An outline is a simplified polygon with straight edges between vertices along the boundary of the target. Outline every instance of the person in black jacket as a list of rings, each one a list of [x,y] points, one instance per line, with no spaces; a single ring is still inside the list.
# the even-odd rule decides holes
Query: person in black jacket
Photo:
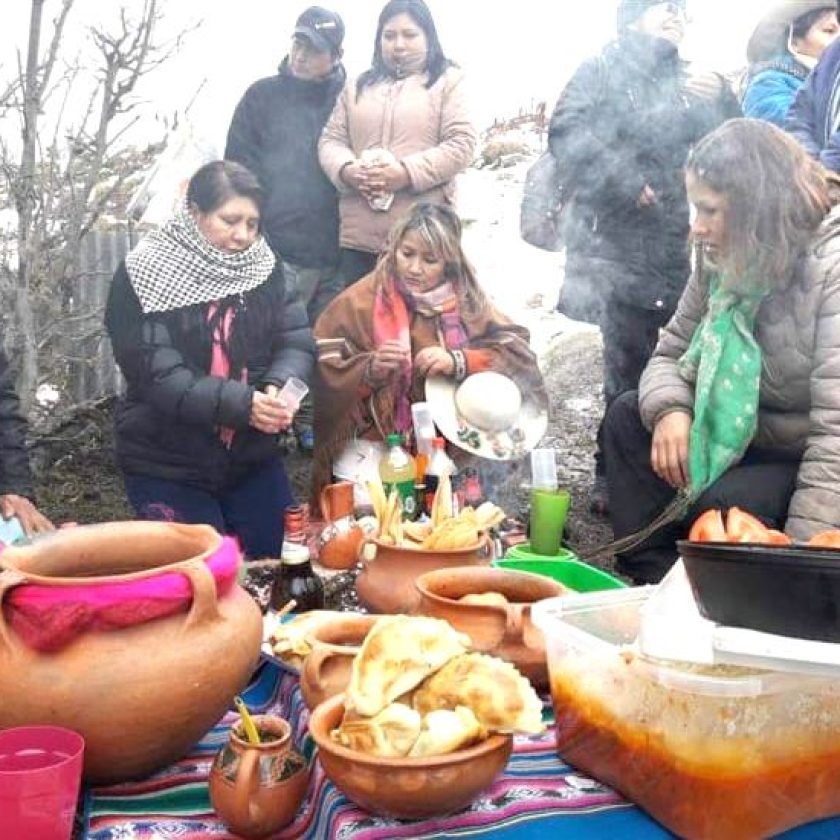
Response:
[[[691,75],[677,50],[685,31],[684,1],[621,0],[618,7],[618,39],[580,66],[559,98],[550,123],[549,146],[558,163],[564,187],[572,193],[564,280],[558,309],[571,317],[598,324],[604,341],[604,395],[607,408],[620,393],[637,388],[639,377],[655,345],[659,329],[669,320],[689,275],[689,213],[682,170],[690,147],[726,118],[740,115],[737,101],[723,78],[715,74]],[[595,484],[591,502],[594,511],[605,514],[608,503],[599,429]]]
[[[262,191],[254,175],[238,163],[216,160],[200,168],[190,180],[184,208],[163,227],[144,238],[115,273],[106,309],[106,324],[118,363],[129,387],[116,415],[117,455],[129,498],[140,518],[212,524],[220,531],[237,535],[248,557],[278,557],[282,546],[283,508],[294,503],[278,447],[277,434],[291,423],[295,409],[278,395],[289,376],[308,381],[314,369],[314,347],[305,311],[259,231]]]
[[[34,492],[32,477],[26,447],[27,422],[21,413],[19,400],[15,388],[14,375],[4,352],[0,349],[0,514],[5,521],[16,517],[27,536],[52,530],[54,526],[37,508],[33,502]]]
[[[305,10],[297,20],[290,50],[275,76],[261,79],[250,86],[236,108],[229,129],[224,158],[240,162],[256,174],[266,192],[263,226],[264,234],[306,304],[311,324],[342,287],[335,278],[339,254],[337,193],[321,168],[316,150],[319,136],[347,76],[341,62],[344,25],[339,15],[316,5]]]

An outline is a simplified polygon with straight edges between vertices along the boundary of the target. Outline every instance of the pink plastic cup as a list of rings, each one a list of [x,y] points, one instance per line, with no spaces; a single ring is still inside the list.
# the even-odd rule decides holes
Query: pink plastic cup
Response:
[[[0,731],[0,837],[10,840],[70,840],[79,792],[83,760],[84,740],[79,734],[65,728],[44,725],[12,728]]]

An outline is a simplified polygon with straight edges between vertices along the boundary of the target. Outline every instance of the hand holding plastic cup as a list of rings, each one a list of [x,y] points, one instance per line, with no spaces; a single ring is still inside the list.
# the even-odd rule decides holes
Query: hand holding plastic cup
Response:
[[[295,377],[289,376],[276,396],[283,401],[286,407],[294,411],[297,411],[303,399],[309,391],[309,389],[305,382]]]

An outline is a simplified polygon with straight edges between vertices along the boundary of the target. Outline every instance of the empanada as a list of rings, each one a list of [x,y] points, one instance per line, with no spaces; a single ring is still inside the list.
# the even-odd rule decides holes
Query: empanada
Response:
[[[488,733],[468,707],[459,706],[452,710],[443,709],[432,711],[423,717],[421,732],[409,753],[409,757],[421,757],[448,754],[484,739]]]
[[[330,734],[333,739],[347,748],[370,755],[381,757],[403,757],[409,754],[421,731],[422,718],[418,712],[406,705],[399,703],[392,703],[371,719],[348,713],[340,726]]]
[[[513,665],[497,658],[471,652],[454,658],[424,682],[414,693],[412,701],[414,708],[424,715],[437,709],[454,709],[460,705],[470,708],[480,723],[491,732],[510,732],[539,733],[543,730],[541,701],[528,680],[519,673]]]
[[[451,659],[466,652],[470,643],[469,637],[454,630],[446,621],[427,617],[400,616],[381,617],[369,632],[353,662],[350,682],[346,694],[346,706],[368,717],[374,716],[400,696],[410,691]]]
[[[503,594],[496,592],[487,592],[485,593],[476,593],[465,595],[458,599],[460,603],[475,605],[494,606],[507,606],[510,602]]]
[[[315,610],[302,613],[285,622],[279,622],[268,632],[268,639],[273,654],[293,667],[301,668],[305,657],[312,651],[307,638],[319,625],[336,617],[341,617],[347,614],[326,610]]]

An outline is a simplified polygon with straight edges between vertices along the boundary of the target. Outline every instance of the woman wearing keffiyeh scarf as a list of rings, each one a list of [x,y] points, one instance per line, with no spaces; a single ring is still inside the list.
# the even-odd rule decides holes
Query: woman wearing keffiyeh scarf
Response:
[[[359,440],[379,444],[388,433],[411,431],[411,402],[424,400],[423,387],[427,376],[440,375],[462,380],[469,374],[492,369],[514,378],[522,391],[544,399],[544,388],[534,355],[529,348],[527,331],[496,310],[481,290],[461,248],[461,223],[454,211],[442,205],[419,204],[392,229],[389,244],[372,273],[347,289],[328,306],[314,327],[319,362],[315,420],[316,448],[313,470],[313,499],[331,478],[335,461]]]
[[[695,271],[643,375],[639,391],[621,397],[607,415],[608,481],[617,502],[611,516],[616,538],[634,544],[618,556],[618,568],[639,582],[657,582],[676,558],[675,540],[684,537],[693,518],[706,508],[739,506],[798,540],[840,525],[840,232],[840,215],[832,210],[831,177],[780,129],[756,120],[732,120],[705,138],[688,157],[686,187],[694,212],[692,232],[698,250]],[[666,525],[654,531],[647,526],[657,521]],[[641,544],[633,535],[648,534]]]
[[[117,453],[131,503],[141,518],[211,524],[222,532],[236,534],[249,557],[280,556],[283,509],[293,501],[277,447],[277,435],[290,424],[295,408],[283,403],[277,394],[289,375],[308,380],[313,366],[313,347],[304,309],[293,296],[287,296],[283,275],[259,231],[262,192],[255,177],[239,164],[217,160],[200,168],[190,181],[184,206],[161,228],[144,237],[116,273],[107,302],[106,323],[117,361],[129,386],[117,417]]]

